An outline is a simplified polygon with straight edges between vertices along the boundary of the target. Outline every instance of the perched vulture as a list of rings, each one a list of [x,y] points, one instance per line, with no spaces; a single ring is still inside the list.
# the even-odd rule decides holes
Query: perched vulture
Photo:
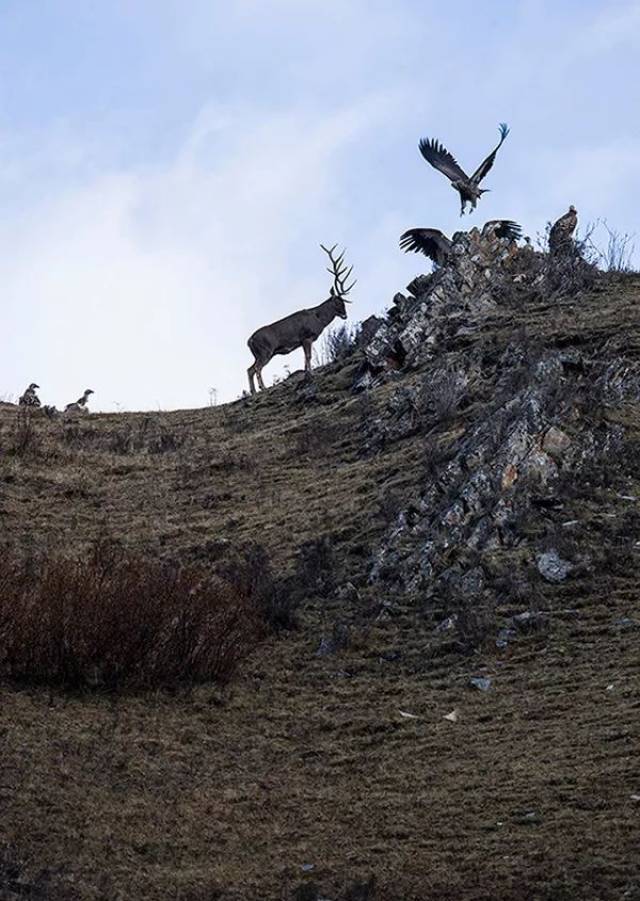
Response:
[[[35,392],[40,387],[35,383],[31,383],[19,399],[19,406],[25,406],[40,407],[41,403]]]
[[[461,199],[461,216],[464,215],[467,203],[471,204],[471,209],[475,210],[478,199],[489,189],[479,189],[479,184],[492,168],[497,152],[509,133],[509,129],[505,123],[501,123],[499,127],[501,138],[498,144],[477,169],[471,177],[467,176],[450,152],[436,139],[422,139],[419,143],[419,149],[425,160],[442,173],[450,180],[453,188],[458,191]]]
[[[406,231],[400,238],[400,247],[406,252],[422,253],[440,266],[444,264],[450,255],[453,244],[451,240],[438,229],[417,228]],[[521,227],[516,223],[510,220],[491,220],[485,224],[482,230],[482,234],[487,234],[490,229],[497,238],[506,238],[513,242],[520,239],[522,232]]]
[[[577,212],[574,206],[571,205],[568,212],[562,216],[554,223],[549,232],[549,251],[553,254],[561,253],[573,246],[573,234],[577,226]]]
[[[95,392],[91,389],[86,389],[81,397],[77,401],[70,403],[65,406],[65,412],[89,412],[88,407],[88,400],[90,395]]]

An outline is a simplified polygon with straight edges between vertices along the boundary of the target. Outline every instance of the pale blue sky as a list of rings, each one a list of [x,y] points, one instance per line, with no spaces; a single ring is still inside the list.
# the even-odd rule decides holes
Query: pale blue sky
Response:
[[[464,228],[498,216],[517,219],[532,236],[574,203],[583,224],[604,216],[617,230],[640,233],[636,208],[640,194],[640,0],[548,2],[544,0],[438,3],[427,0],[241,0],[223,3],[207,0],[5,0],[0,7],[0,258],[5,326],[0,364],[0,396],[16,395],[33,379],[42,386],[41,399],[61,406],[91,386],[96,410],[166,408],[206,405],[210,386],[226,401],[244,389],[250,357],[245,340],[257,326],[325,299],[328,286],[319,241],[345,243],[359,280],[351,310],[356,319],[378,311],[422,268],[417,257],[400,254],[397,237],[410,226],[460,227],[458,199],[444,178],[425,164],[416,148],[420,136],[438,136],[467,168],[473,168],[496,143],[498,122],[507,121],[512,130],[485,185],[491,189]],[[299,369],[302,351],[269,367],[268,380],[286,364]]]

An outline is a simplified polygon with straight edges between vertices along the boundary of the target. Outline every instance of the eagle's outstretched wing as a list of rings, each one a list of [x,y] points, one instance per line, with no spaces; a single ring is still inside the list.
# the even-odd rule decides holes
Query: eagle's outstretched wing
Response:
[[[497,152],[509,133],[509,128],[505,123],[501,123],[499,127],[501,138],[498,144],[494,149],[481,164],[471,177],[471,182],[478,185],[491,169],[494,163]]]
[[[511,220],[490,220],[485,225],[483,231],[492,227],[497,238],[507,238],[512,241],[520,240],[522,236],[522,229],[519,224]]]
[[[425,160],[442,173],[453,182],[461,180],[467,181],[468,177],[448,150],[436,139],[421,139],[419,143],[419,149]]]
[[[407,231],[400,237],[400,247],[406,252],[422,253],[440,265],[451,250],[452,243],[440,230],[426,228],[415,228]]]

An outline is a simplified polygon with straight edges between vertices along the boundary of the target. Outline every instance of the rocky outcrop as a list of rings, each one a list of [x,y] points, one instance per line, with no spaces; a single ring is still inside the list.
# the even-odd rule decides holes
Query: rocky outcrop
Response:
[[[369,582],[423,601],[450,591],[478,600],[488,588],[489,558],[525,547],[533,569],[550,584],[571,577],[575,562],[565,560],[542,537],[528,543],[523,534],[522,524],[541,516],[563,479],[580,479],[587,468],[618,453],[624,438],[623,425],[602,420],[597,427],[584,410],[593,412],[594,404],[640,397],[639,364],[620,356],[604,359],[579,346],[547,347],[513,331],[512,338],[488,367],[482,337],[492,319],[505,312],[504,285],[518,286],[517,290],[544,286],[546,260],[530,248],[475,230],[454,235],[453,257],[431,275],[418,277],[410,284],[410,296],[396,295],[390,312],[366,345],[365,354],[370,372],[418,371],[421,376],[391,393],[384,412],[369,424],[365,453],[381,452],[387,444],[412,434],[424,434],[426,456],[433,453],[439,436],[450,427],[444,458],[427,467],[423,485],[393,522],[372,561]]]
[[[385,321],[379,321],[377,329],[366,345],[365,356],[372,367],[384,366],[391,360],[401,360],[403,367],[417,365],[433,358],[437,353],[443,337],[462,332],[467,333],[480,327],[486,316],[497,308],[494,290],[499,275],[517,255],[528,258],[532,252],[528,249],[518,249],[514,242],[496,237],[490,227],[481,232],[474,228],[470,233],[458,232],[453,237],[452,256],[445,266],[439,268],[431,275],[418,277],[408,286],[411,296],[397,294],[393,300],[393,306]]]

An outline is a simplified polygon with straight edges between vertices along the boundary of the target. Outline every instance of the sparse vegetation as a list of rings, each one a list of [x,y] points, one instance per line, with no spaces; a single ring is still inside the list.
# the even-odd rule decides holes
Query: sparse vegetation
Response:
[[[468,375],[461,369],[449,366],[431,370],[424,380],[420,397],[420,411],[427,421],[441,423],[447,422],[458,412],[469,392]]]
[[[359,324],[344,323],[327,330],[322,339],[319,360],[320,365],[325,365],[342,361],[351,355],[357,347],[360,331]]]
[[[620,273],[629,273],[633,271],[633,261],[635,249],[634,236],[627,233],[622,233],[609,226],[606,220],[601,220],[588,229],[588,236],[586,240],[600,268],[607,272]],[[606,236],[604,245],[597,239],[596,232],[599,227],[604,231]]]
[[[34,417],[37,453],[12,454],[17,409],[0,409],[0,521],[6,552],[0,583],[14,585],[2,605],[2,626],[24,622],[23,638],[2,648],[0,892],[84,899],[126,897],[290,901],[298,890],[342,901],[372,896],[390,901],[478,898],[582,898],[586,884],[598,898],[615,898],[635,889],[633,757],[628,752],[640,739],[633,709],[637,679],[638,391],[638,280],[597,271],[594,292],[556,293],[526,269],[527,251],[507,264],[511,293],[478,313],[459,301],[427,312],[445,323],[428,344],[414,331],[405,360],[393,351],[393,363],[362,393],[351,392],[360,354],[314,372],[311,391],[298,374],[252,401],[166,414],[93,415],[76,424]],[[106,567],[108,604],[84,603],[96,578],[86,549],[107,527],[128,560],[140,560],[156,574],[121,620],[112,616],[120,570]],[[196,601],[211,590],[229,614],[233,653],[230,675],[203,674],[220,632]],[[573,566],[565,582],[548,582],[538,569],[539,552],[552,547]],[[101,668],[94,661],[114,645],[128,663]],[[399,335],[415,301],[407,297],[393,306]],[[164,598],[178,577],[190,588],[178,607]],[[567,451],[542,447],[551,428],[563,431]],[[148,652],[136,655],[118,630],[126,628]],[[167,641],[169,671],[160,672],[156,647]],[[563,848],[548,849],[557,822],[563,822]],[[181,693],[138,689],[190,685]],[[211,638],[196,655],[198,630]],[[190,612],[185,636],[179,627],[182,610]],[[6,649],[21,665],[11,674]],[[59,610],[73,611],[62,631]]]
[[[29,407],[23,407],[18,409],[14,424],[10,447],[10,453],[16,457],[20,458],[37,457],[41,450],[41,443],[34,422],[34,414]]]
[[[228,682],[246,655],[255,647],[261,631],[259,614],[253,599],[236,585],[213,579],[203,571],[184,569],[135,556],[109,543],[99,543],[84,558],[48,557],[34,561],[18,561],[5,551],[0,562],[0,677],[13,681],[76,688],[152,688],[209,681]]]

